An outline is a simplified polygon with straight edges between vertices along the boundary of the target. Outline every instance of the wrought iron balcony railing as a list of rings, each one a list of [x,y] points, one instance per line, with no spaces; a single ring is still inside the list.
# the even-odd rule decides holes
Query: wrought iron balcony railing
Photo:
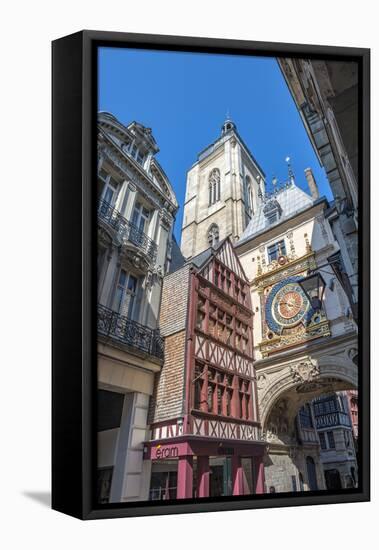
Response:
[[[163,360],[164,354],[164,343],[158,329],[154,330],[128,318],[102,305],[98,305],[97,323],[98,333],[104,336],[109,337],[120,343],[128,345]]]
[[[349,427],[351,426],[350,419],[348,414],[343,412],[332,412],[315,416],[316,424],[317,429],[336,426],[340,425]]]
[[[129,241],[143,251],[153,264],[157,256],[157,244],[135,225],[122,216],[120,212],[107,202],[103,200],[99,202],[98,211],[98,217],[103,221],[113,228],[118,235],[121,241]]]

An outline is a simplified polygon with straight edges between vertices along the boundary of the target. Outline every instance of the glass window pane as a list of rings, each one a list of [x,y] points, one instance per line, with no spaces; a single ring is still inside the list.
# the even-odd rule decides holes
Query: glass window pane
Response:
[[[123,287],[125,287],[126,281],[126,274],[125,270],[122,269],[120,272],[119,279],[119,285]]]
[[[107,188],[104,195],[104,199],[107,203],[111,204],[113,199],[114,193],[114,191],[109,187],[107,187]]]
[[[136,290],[137,283],[137,279],[133,276],[130,275],[129,277],[128,284],[128,290],[134,293]]]

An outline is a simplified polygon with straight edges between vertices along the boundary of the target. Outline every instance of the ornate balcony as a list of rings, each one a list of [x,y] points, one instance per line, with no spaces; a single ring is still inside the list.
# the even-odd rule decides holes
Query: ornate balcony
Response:
[[[351,427],[350,419],[348,414],[344,412],[333,412],[329,413],[323,414],[315,416],[316,426],[317,429],[330,427],[341,426]]]
[[[154,264],[157,256],[157,244],[136,226],[121,215],[121,213],[106,201],[102,200],[99,204],[98,209],[98,218],[112,228],[121,242],[129,241],[147,256],[148,260]]]
[[[163,360],[164,354],[164,345],[163,340],[159,333],[159,330],[154,330],[130,319],[102,305],[98,305],[97,321],[98,333],[103,336],[108,337],[120,343],[129,346],[153,356]]]

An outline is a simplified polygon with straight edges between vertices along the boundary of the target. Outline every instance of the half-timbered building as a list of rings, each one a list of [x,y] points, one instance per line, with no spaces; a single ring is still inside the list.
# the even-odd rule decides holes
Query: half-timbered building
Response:
[[[160,331],[165,340],[165,360],[161,372],[157,374],[155,388],[150,409],[151,439],[145,443],[145,458],[151,468],[150,499],[204,497],[264,493],[263,464],[262,459],[265,447],[261,437],[255,374],[253,363],[253,315],[248,281],[229,238],[219,244],[204,251],[164,278],[160,319]]]

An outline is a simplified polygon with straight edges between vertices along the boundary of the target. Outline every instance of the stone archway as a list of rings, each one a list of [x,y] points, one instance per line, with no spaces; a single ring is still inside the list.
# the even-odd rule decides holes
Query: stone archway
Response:
[[[272,414],[279,414],[283,423],[285,415],[289,423],[293,421],[298,411],[303,404],[322,394],[350,389],[357,389],[358,371],[356,365],[347,353],[343,356],[323,356],[318,358],[306,356],[297,360],[270,367],[266,370],[261,369],[257,374],[258,394],[261,421],[264,433],[268,428],[268,422]],[[275,407],[280,410],[275,412]]]
[[[257,368],[257,377],[258,395],[263,433],[268,445],[265,467],[267,490],[274,485],[276,492],[298,490],[303,486],[308,489],[316,484],[321,489],[325,489],[325,483],[322,466],[319,456],[319,443],[317,433],[314,429],[301,431],[301,438],[299,438],[297,415],[302,406],[319,396],[344,390],[357,388],[358,376],[357,366],[354,362],[350,347],[345,348],[334,354],[313,356],[308,355],[300,356],[295,360],[279,363],[278,360],[265,363],[264,368]],[[313,460],[317,472],[310,484],[308,464]]]

